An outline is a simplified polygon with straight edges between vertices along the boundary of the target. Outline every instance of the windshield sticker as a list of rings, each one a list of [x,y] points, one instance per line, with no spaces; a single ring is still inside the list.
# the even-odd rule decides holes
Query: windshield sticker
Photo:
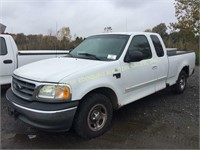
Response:
[[[117,56],[118,55],[114,55],[110,54],[107,56],[107,59],[110,59],[115,60]]]

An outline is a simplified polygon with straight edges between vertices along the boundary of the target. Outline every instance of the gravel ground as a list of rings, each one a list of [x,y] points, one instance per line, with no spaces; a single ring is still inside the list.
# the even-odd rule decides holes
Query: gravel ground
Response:
[[[50,133],[38,130],[18,120],[15,120],[7,114],[7,104],[5,98],[5,93],[8,87],[3,87],[1,90],[1,149],[63,149],[84,148],[88,149],[90,148],[94,149],[99,148],[115,149],[120,148],[143,149],[195,149],[199,149],[199,67],[196,67],[195,75],[188,79],[188,85],[186,91],[180,95],[173,95],[169,88],[130,104],[122,108],[114,113],[113,120],[109,131],[102,136],[91,140],[86,140],[79,137],[72,130],[66,133]]]

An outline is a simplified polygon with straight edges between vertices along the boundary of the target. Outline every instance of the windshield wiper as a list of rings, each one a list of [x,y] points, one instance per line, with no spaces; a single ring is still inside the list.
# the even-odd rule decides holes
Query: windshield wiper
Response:
[[[97,60],[102,60],[96,56],[96,55],[88,53],[78,53],[78,55],[82,55],[87,56],[93,58]]]

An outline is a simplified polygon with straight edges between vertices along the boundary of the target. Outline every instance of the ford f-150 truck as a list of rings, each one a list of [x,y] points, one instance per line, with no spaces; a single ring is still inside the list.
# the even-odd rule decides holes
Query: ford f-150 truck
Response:
[[[13,39],[10,35],[2,34],[0,34],[0,85],[9,84],[11,83],[11,78],[14,70],[19,67],[32,62],[38,61],[44,59],[61,56],[67,55],[68,51],[61,50],[63,51],[49,50],[40,50],[18,51],[17,47],[14,40]]]
[[[181,93],[185,90],[187,77],[191,76],[195,68],[195,53],[190,51],[177,51],[172,49],[168,53],[160,36],[154,33],[135,33],[110,33],[94,35],[89,37],[64,57],[48,59],[26,65],[14,71],[11,88],[7,91],[6,95],[9,105],[9,112],[21,120],[29,124],[42,129],[50,131],[56,131],[69,130],[72,125],[76,132],[80,135],[87,138],[91,138],[99,136],[107,131],[111,122],[113,111],[125,105],[135,101],[170,86],[175,93]]]

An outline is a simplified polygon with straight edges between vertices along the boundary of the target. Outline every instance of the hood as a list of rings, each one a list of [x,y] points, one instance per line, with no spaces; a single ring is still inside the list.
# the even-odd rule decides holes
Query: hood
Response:
[[[56,58],[48,59],[32,63],[29,64],[19,68],[14,71],[14,74],[23,78],[24,78],[41,82],[53,82],[57,83],[64,78],[70,75],[79,71],[79,72],[86,69],[89,69],[96,66],[101,64],[105,62],[101,61],[93,60],[86,59],[83,59],[67,57],[59,57],[61,58]]]

